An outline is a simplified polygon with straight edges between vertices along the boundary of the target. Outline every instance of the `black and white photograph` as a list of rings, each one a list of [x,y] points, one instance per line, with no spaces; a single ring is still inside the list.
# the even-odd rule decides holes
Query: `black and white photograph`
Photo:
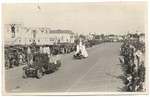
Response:
[[[3,82],[2,93],[5,95],[83,95],[128,94],[148,94],[148,28],[148,2],[136,2],[72,2],[64,3],[66,2],[58,3],[3,3],[2,6],[2,57],[3,58],[2,65],[2,72]]]

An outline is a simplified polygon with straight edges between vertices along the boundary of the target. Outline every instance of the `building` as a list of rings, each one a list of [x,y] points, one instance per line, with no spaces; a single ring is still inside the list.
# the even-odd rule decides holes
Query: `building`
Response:
[[[6,23],[4,26],[4,30],[3,28],[4,34],[4,41],[6,45],[11,45],[13,41],[15,41],[19,35],[22,28],[22,23]]]
[[[68,30],[52,30],[50,31],[51,35],[55,35],[53,36],[57,38],[55,39],[57,39],[59,43],[74,43],[74,37],[75,35],[72,31]]]
[[[118,40],[118,36],[116,35],[109,35],[109,38],[111,42],[117,42]]]
[[[94,39],[94,36],[92,35],[87,35],[84,37],[88,40],[90,40]]]
[[[52,45],[57,43],[56,37],[55,36],[50,34],[50,29],[48,28],[22,28],[21,32],[18,36],[16,42],[15,40],[14,44],[25,45],[29,45],[33,43],[34,42],[38,45]]]
[[[72,31],[68,30],[52,30],[49,28],[40,27],[36,28],[30,27],[24,27],[19,24],[15,24],[15,26],[13,24],[13,27],[12,26],[11,24],[7,24],[6,26],[5,24],[5,34],[6,32],[5,39],[6,39],[5,44],[6,43],[6,45],[29,45],[33,43],[34,42],[38,45],[51,45],[59,43],[74,43],[74,33]],[[7,43],[6,41],[10,41],[8,42]],[[14,27],[16,28],[12,28]],[[7,40],[6,38],[7,36]],[[9,29],[6,29],[7,28]]]

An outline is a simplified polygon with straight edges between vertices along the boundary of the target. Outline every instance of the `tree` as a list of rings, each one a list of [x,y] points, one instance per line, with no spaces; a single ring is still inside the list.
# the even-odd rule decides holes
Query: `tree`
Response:
[[[100,39],[100,35],[95,35],[95,39]]]
[[[104,34],[101,34],[102,39],[104,39],[105,35],[104,37]]]

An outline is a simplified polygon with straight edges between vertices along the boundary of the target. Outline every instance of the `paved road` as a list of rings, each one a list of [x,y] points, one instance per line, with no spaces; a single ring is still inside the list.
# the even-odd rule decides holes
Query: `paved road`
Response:
[[[105,43],[93,47],[88,49],[87,49],[89,56],[88,58],[81,60],[74,60],[72,59],[73,53],[65,55],[62,55],[61,59],[62,63],[62,65],[59,69],[59,70],[53,73],[46,75],[44,75],[41,79],[31,78],[23,79],[22,76],[22,67],[18,67],[8,70],[7,69],[5,73],[6,75],[5,81],[6,89],[7,92],[118,92],[124,85],[122,81],[119,77],[119,76],[123,74],[120,63],[119,62],[119,51],[121,44],[122,43]]]

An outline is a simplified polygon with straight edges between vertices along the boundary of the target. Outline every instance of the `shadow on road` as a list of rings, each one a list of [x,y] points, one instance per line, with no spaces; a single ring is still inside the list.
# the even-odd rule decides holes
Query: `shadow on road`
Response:
[[[120,64],[116,64],[119,65],[120,65],[122,70],[124,74],[121,75],[116,78],[118,78],[122,80],[124,84],[124,87],[120,88],[118,87],[119,90],[118,91],[122,92],[126,92],[127,88],[125,84],[126,84],[127,81],[125,71],[126,73],[127,68],[127,65],[126,65],[122,63]]]
[[[112,77],[118,78],[117,77],[111,74],[107,73],[106,74],[108,75]]]
[[[125,72],[127,68],[127,65],[123,64],[118,64],[116,65],[120,65],[123,72]]]
[[[125,86],[123,87],[122,88],[118,87],[117,86],[118,90],[117,91],[121,92],[125,92],[127,89],[126,85],[125,85],[127,80],[126,81],[126,76],[124,72],[126,71],[127,67],[125,64],[118,64],[116,65],[120,65],[123,73],[124,73],[124,74],[117,76],[111,75],[113,74],[105,73],[108,75],[112,77],[114,77],[122,80],[122,81]]]
[[[116,91],[123,92],[127,92],[126,89],[127,91],[127,87],[125,87],[121,88],[117,87],[118,90]]]

